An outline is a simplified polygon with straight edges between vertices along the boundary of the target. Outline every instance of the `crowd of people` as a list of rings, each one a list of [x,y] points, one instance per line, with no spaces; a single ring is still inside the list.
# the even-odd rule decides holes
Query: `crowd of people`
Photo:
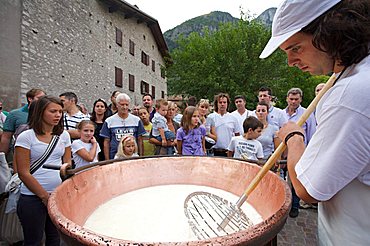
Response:
[[[295,1],[286,0],[278,9],[274,20],[272,37],[260,57],[265,58],[279,47],[287,53],[289,66],[296,66],[313,74],[326,74],[333,72],[340,74],[333,89],[326,94],[318,108],[300,128],[295,123],[306,110],[301,104],[304,92],[299,88],[291,88],[286,95],[287,108],[281,110],[273,105],[271,88],[263,87],[258,91],[258,103],[254,109],[246,109],[246,98],[242,95],[234,96],[235,111],[229,112],[232,101],[227,93],[218,93],[211,104],[206,98],[198,101],[192,96],[182,113],[177,102],[162,99],[154,100],[151,94],[143,94],[142,105],[132,105],[129,95],[116,91],[112,92],[110,105],[103,99],[96,100],[90,113],[86,110],[86,106],[78,102],[75,92],[65,92],[56,97],[47,95],[42,89],[32,89],[26,93],[27,104],[8,113],[3,111],[0,102],[0,152],[12,152],[14,169],[22,181],[21,194],[17,210],[23,228],[25,245],[39,245],[45,232],[47,245],[59,245],[59,236],[47,213],[46,205],[50,194],[61,182],[58,171],[41,168],[31,175],[30,164],[38,161],[47,149],[54,135],[59,135],[56,145],[46,163],[59,164],[66,163],[79,167],[97,161],[153,155],[176,155],[217,156],[258,161],[265,161],[283,140],[289,148],[279,158],[288,160],[287,166],[281,166],[280,176],[285,179],[287,170],[293,183],[292,191],[293,201],[289,216],[298,217],[301,198],[312,204],[319,202],[319,239],[322,244],[358,243],[369,242],[368,207],[369,203],[369,124],[368,99],[364,103],[366,96],[357,96],[367,94],[369,63],[369,31],[357,32],[355,28],[336,33],[349,42],[332,42],[333,23],[342,23],[344,16],[350,16],[349,23],[368,23],[369,3],[359,0],[357,5],[350,1],[329,0],[325,1],[302,1],[300,6],[290,3]],[[279,17],[300,26],[291,31],[292,25],[285,26],[279,23]],[[352,43],[354,47],[364,47],[357,57],[349,48]],[[315,89],[316,95],[323,88],[324,84],[319,84]],[[299,21],[292,15],[294,11],[301,13]],[[363,37],[354,40],[348,33]],[[305,8],[315,14],[306,16]],[[278,32],[289,33],[281,39]],[[330,33],[321,36],[315,30]],[[338,214],[338,209],[347,211]],[[317,59],[322,59],[318,66]]]
[[[195,96],[181,113],[179,103],[163,99],[153,100],[152,95],[146,93],[142,97],[142,105],[132,105],[130,97],[126,94],[115,90],[111,96],[111,104],[100,98],[93,103],[91,112],[82,112],[77,95],[73,92],[64,92],[57,97],[49,96],[43,89],[32,89],[27,92],[27,105],[11,111],[4,119],[2,126],[4,132],[1,138],[0,151],[5,153],[14,152],[13,166],[23,181],[18,212],[25,234],[25,240],[32,242],[41,240],[43,228],[51,233],[47,235],[47,242],[54,242],[56,234],[49,220],[45,205],[50,193],[61,181],[56,171],[40,168],[31,176],[27,164],[36,161],[47,147],[53,134],[59,134],[60,138],[56,149],[46,163],[59,164],[68,163],[77,168],[99,161],[139,156],[160,155],[184,155],[234,157],[249,160],[266,160],[273,152],[279,142],[275,132],[289,119],[296,120],[305,109],[300,105],[303,95],[299,87],[289,90],[287,96],[288,107],[280,110],[272,105],[272,94],[269,88],[263,86],[258,93],[259,101],[254,111],[246,109],[246,98],[240,94],[233,99],[237,110],[229,112],[231,101],[228,94],[222,93],[215,96],[213,104],[206,99],[196,100]],[[316,127],[315,119],[306,122],[304,126],[307,144]],[[33,203],[37,212],[30,212],[22,208],[24,203]],[[32,220],[43,221],[41,228],[32,226]],[[210,113],[212,106],[215,110]]]

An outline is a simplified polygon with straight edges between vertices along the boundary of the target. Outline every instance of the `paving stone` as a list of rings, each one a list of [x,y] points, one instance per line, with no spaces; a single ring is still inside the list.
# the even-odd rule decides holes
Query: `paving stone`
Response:
[[[287,221],[281,232],[278,235],[278,246],[285,246],[289,245],[300,246],[298,245],[307,246],[313,246],[317,245],[317,210],[313,209],[300,209],[299,217],[293,218],[288,217]]]

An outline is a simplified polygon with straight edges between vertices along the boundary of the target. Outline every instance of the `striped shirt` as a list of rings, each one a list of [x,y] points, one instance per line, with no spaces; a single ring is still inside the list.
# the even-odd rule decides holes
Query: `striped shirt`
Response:
[[[89,117],[84,114],[80,111],[79,110],[76,114],[71,116],[69,114],[65,112],[63,116],[64,129],[67,130],[71,130],[76,129],[77,124],[83,120],[90,120]]]

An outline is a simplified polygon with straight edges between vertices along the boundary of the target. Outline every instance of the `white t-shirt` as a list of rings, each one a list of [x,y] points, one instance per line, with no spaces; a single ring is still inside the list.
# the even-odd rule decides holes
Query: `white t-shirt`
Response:
[[[48,143],[41,142],[36,136],[34,131],[31,129],[23,132],[19,135],[15,144],[15,147],[22,147],[26,149],[30,150],[30,160],[32,164],[41,157],[40,156],[44,154],[45,151],[48,146]],[[47,192],[52,192],[62,181],[59,174],[59,170],[43,169],[45,168],[41,167],[33,174],[34,177]],[[57,144],[55,148],[48,158],[44,164],[61,165],[62,163],[62,158],[65,152],[65,148],[71,146],[70,137],[67,131],[63,131]],[[30,195],[34,195],[22,182],[21,189],[21,194]]]
[[[138,157],[140,156],[136,153],[133,153],[132,156],[129,157],[125,156],[119,156],[117,153],[114,157],[114,159],[125,158]]]
[[[233,151],[234,153],[233,157],[235,158],[239,158],[253,160],[257,160],[264,157],[263,153],[263,149],[261,143],[255,139],[251,140],[249,140],[242,136],[236,136],[232,138],[228,148],[229,151]]]
[[[86,143],[84,142],[80,139],[73,141],[73,142],[71,146],[72,155],[76,168],[84,166],[89,164],[93,162],[97,162],[98,160],[98,154],[101,150],[99,144],[97,144],[97,148],[95,157],[93,161],[91,162],[89,162],[85,160],[80,156],[76,153],[81,149],[85,149],[89,152],[93,146],[92,143]]]
[[[370,99],[369,95],[370,87],[370,55],[356,66],[348,68],[341,78],[323,97],[317,107],[316,115],[318,124],[317,129],[301,158],[295,168],[297,177],[312,197],[320,201],[325,201],[320,205],[319,216],[319,226],[322,233],[320,238],[326,238],[324,243],[330,245],[368,245],[370,241],[370,199],[363,200],[370,197]],[[349,185],[358,182],[363,184],[363,189],[348,189]],[[355,198],[350,201],[348,191],[355,193]],[[350,211],[346,218],[340,215],[346,211]],[[347,197],[345,203],[340,197]]]
[[[228,112],[222,116],[215,112],[210,114],[207,118],[207,122],[209,122],[214,123],[216,131],[217,139],[216,144],[212,148],[226,149],[229,145],[232,137],[237,133],[243,133],[243,131],[241,131],[240,127],[236,118],[229,113]]]
[[[245,119],[249,116],[251,116],[252,112],[250,112],[250,111],[246,109],[244,113],[242,114],[241,114],[236,110],[231,113],[231,115],[233,115],[238,121],[239,125],[242,130],[240,133],[244,132],[243,131],[243,124]]]

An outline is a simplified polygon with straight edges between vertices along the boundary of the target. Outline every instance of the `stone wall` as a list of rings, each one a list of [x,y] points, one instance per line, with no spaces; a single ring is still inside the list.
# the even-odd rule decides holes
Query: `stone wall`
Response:
[[[1,0],[0,9],[0,101],[2,101],[5,110],[9,110],[18,107],[22,101],[20,101],[21,95],[20,90],[21,70],[20,32],[21,34],[20,27],[22,7],[22,0]]]
[[[85,103],[91,112],[93,102],[99,98],[108,99],[112,91],[117,90],[127,93],[132,99],[132,103],[141,104],[140,82],[143,80],[150,84],[150,93],[152,84],[156,87],[156,98],[160,98],[163,90],[167,95],[167,83],[160,75],[160,65],[164,65],[164,60],[159,52],[152,33],[145,23],[138,24],[136,19],[132,18],[125,19],[124,13],[117,11],[109,14],[108,7],[103,1],[95,0],[75,0],[71,1],[65,0],[24,0],[23,5],[21,29],[21,39],[22,69],[21,86],[23,91],[33,87],[43,88],[49,94],[57,95],[66,91],[73,91],[78,95],[79,101]],[[119,88],[115,86],[115,66],[123,69],[123,87]],[[135,92],[129,91],[128,78],[130,73],[135,76]],[[116,27],[123,32],[122,47],[116,44]],[[150,56],[150,63],[148,67],[141,62],[141,50]],[[133,57],[129,52],[129,39],[135,42],[135,54]],[[155,73],[151,68],[151,60],[155,60],[156,66]]]

